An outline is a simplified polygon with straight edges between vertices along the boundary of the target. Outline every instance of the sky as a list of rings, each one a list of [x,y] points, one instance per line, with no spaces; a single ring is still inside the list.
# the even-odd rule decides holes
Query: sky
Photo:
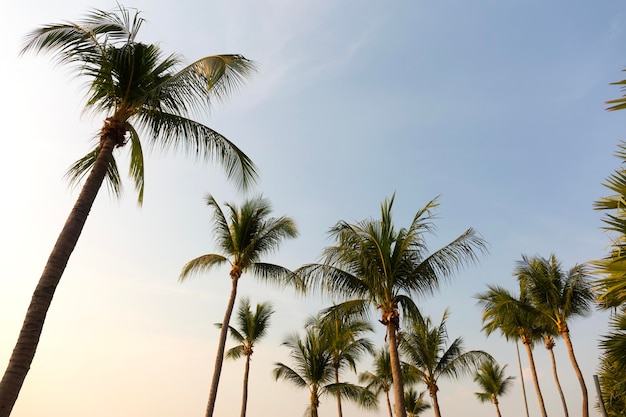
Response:
[[[227,270],[217,270],[179,284],[178,276],[185,262],[215,249],[211,231],[211,214],[203,199],[210,192],[218,202],[239,202],[261,193],[272,201],[275,215],[288,215],[296,221],[300,234],[265,260],[293,268],[316,260],[329,241],[327,232],[338,220],[355,221],[378,216],[380,202],[395,193],[394,216],[396,227],[408,226],[414,214],[430,200],[439,197],[435,233],[426,239],[434,251],[472,227],[489,243],[489,253],[445,283],[435,295],[416,298],[421,310],[437,322],[447,307],[449,337],[463,337],[465,348],[486,350],[516,378],[514,389],[499,402],[504,416],[522,414],[523,404],[514,346],[497,335],[481,334],[481,313],[474,296],[494,283],[515,291],[514,267],[522,255],[558,256],[565,268],[604,256],[610,240],[592,203],[608,193],[601,183],[620,163],[613,155],[626,130],[626,112],[606,113],[604,102],[622,95],[619,88],[609,83],[625,78],[626,4],[621,1],[462,0],[373,2],[363,1],[212,0],[208,2],[140,0],[123,5],[140,10],[146,21],[138,40],[159,44],[166,53],[181,53],[190,62],[207,55],[237,52],[258,63],[259,69],[227,102],[216,104],[204,122],[236,143],[259,166],[260,182],[246,195],[236,190],[219,169],[180,154],[149,153],[146,158],[146,187],[143,207],[138,209],[132,185],[126,178],[123,198],[119,201],[102,188],[54,298],[36,355],[12,417],[195,416],[205,411],[219,330],[213,324],[222,320],[230,285]],[[0,218],[0,365],[4,369],[18,334],[29,301],[49,253],[78,193],[63,178],[67,168],[88,151],[104,117],[83,113],[85,83],[46,56],[18,55],[24,34],[41,24],[80,19],[89,8],[113,10],[116,2],[97,0],[91,2],[34,0],[3,5],[4,24],[0,26],[1,79],[5,98],[2,113],[4,151],[0,153],[0,180],[4,201]],[[271,288],[244,275],[238,296],[249,296],[253,303],[271,301],[276,311],[268,337],[254,350],[248,415],[302,416],[309,394],[271,376],[274,361],[288,362],[288,350],[280,345],[287,335],[301,329],[306,319],[333,301],[317,296],[302,298],[289,289]],[[598,365],[598,338],[607,330],[607,312],[597,312],[571,323],[571,335],[593,404],[596,395],[592,377]],[[472,395],[478,388],[469,377],[456,381],[441,380],[439,393],[442,415],[476,417],[495,414],[492,404],[481,404]],[[243,361],[225,363],[216,406],[217,417],[239,413]],[[547,352],[539,345],[534,352],[549,416],[562,413]],[[580,413],[580,390],[561,340],[554,350],[571,415]],[[522,359],[531,417],[540,415],[524,355]],[[387,415],[383,403],[378,411],[364,412],[348,405],[345,417]],[[337,412],[331,398],[322,399],[320,416]],[[384,344],[382,326],[371,335],[376,346]],[[366,357],[358,369],[367,371],[370,361]]]

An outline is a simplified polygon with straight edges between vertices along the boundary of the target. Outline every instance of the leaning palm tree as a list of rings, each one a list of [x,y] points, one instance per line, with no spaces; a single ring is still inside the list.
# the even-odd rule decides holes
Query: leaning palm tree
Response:
[[[244,298],[240,303],[236,316],[238,328],[229,326],[229,334],[238,344],[226,352],[226,359],[237,359],[243,356],[245,357],[245,363],[243,383],[242,405],[240,416],[245,417],[247,409],[249,375],[251,358],[256,343],[262,339],[266,334],[270,323],[270,319],[274,312],[270,303],[265,303],[257,304],[253,312],[248,298]],[[220,328],[223,326],[218,324]]]
[[[566,345],[569,357],[582,391],[582,417],[589,417],[589,405],[588,394],[583,375],[575,356],[569,329],[568,322],[575,317],[586,316],[591,313],[594,299],[588,271],[586,265],[578,265],[564,272],[554,253],[548,259],[537,257],[530,258],[523,256],[516,269],[515,273],[522,288],[528,292],[531,302],[543,317],[551,322],[562,337]]]
[[[553,375],[557,389],[559,393],[564,411],[565,417],[569,417],[569,414],[567,405],[558,374],[557,367],[556,358],[554,353],[555,339],[555,331],[546,330],[542,335],[544,342],[544,346],[548,351],[551,359],[552,365]],[[551,328],[554,329],[553,325]]]
[[[400,348],[404,356],[409,372],[415,376],[417,380],[425,384],[429,392],[432,402],[434,412],[436,417],[441,417],[440,407],[438,402],[439,378],[444,377],[456,379],[463,375],[468,375],[474,372],[481,362],[492,359],[490,355],[481,350],[464,351],[462,337],[455,338],[448,346],[448,336],[446,326],[446,322],[450,312],[446,309],[439,325],[435,326],[429,317],[420,317],[413,320],[410,327],[404,334]]]
[[[409,227],[396,230],[392,220],[392,209],[394,200],[393,196],[381,203],[381,219],[365,219],[355,224],[340,221],[329,232],[336,240],[336,245],[325,248],[322,263],[305,265],[297,270],[297,274],[304,279],[307,288],[317,288],[333,297],[342,297],[348,301],[335,307],[359,311],[366,315],[371,306],[380,311],[380,322],[385,326],[392,370],[396,417],[406,417],[406,408],[404,402],[404,387],[398,349],[398,335],[400,320],[400,310],[406,316],[418,316],[419,312],[413,300],[414,296],[428,294],[437,289],[441,281],[449,278],[464,265],[476,262],[478,252],[484,252],[486,244],[482,238],[471,228],[446,246],[429,254],[423,235],[432,230],[433,210],[439,205],[434,199],[416,213]]]
[[[393,381],[390,356],[388,346],[383,346],[374,356],[373,371],[367,371],[359,374],[358,381],[365,384],[367,389],[373,392],[374,396],[378,396],[381,392],[384,393],[389,414],[389,417],[393,417],[392,408],[389,393],[392,387]]]
[[[285,268],[274,264],[260,262],[261,257],[277,249],[279,244],[287,238],[295,238],[298,234],[295,224],[291,218],[283,216],[279,217],[269,217],[272,208],[269,200],[260,196],[246,201],[241,207],[226,202],[227,216],[212,196],[208,195],[206,199],[207,205],[214,209],[214,230],[217,246],[225,254],[205,254],[190,261],[183,267],[180,277],[180,282],[200,272],[206,272],[221,265],[230,265],[231,290],[220,333],[214,370],[206,412],[206,417],[212,417],[214,409],[222,366],[228,328],[237,294],[238,282],[244,272],[248,271],[261,278],[279,285],[287,285],[289,278],[294,276]]]
[[[501,417],[499,402],[499,397],[505,394],[509,391],[513,384],[514,377],[511,376],[505,377],[505,371],[507,364],[501,367],[494,361],[485,361],[478,368],[474,376],[474,380],[482,390],[474,393],[481,402],[492,402],[496,408],[497,416]]]
[[[366,408],[372,408],[375,404],[375,397],[367,390],[351,383],[335,383],[335,369],[333,365],[333,358],[327,338],[323,338],[316,327],[307,327],[303,338],[295,332],[282,343],[291,349],[289,357],[296,364],[293,368],[281,363],[275,363],[273,374],[276,380],[283,379],[292,383],[297,387],[309,389],[309,403],[305,416],[310,417],[318,417],[318,410],[320,403],[320,398],[325,395],[339,396],[352,401]]]
[[[166,150],[182,150],[208,161],[217,161],[223,165],[228,176],[244,188],[255,180],[255,167],[242,151],[222,135],[205,125],[192,120],[190,116],[209,106],[213,99],[225,98],[254,68],[253,63],[238,55],[220,55],[205,57],[182,68],[183,58],[178,55],[165,56],[157,45],[138,42],[136,38],[143,21],[139,14],[121,7],[115,12],[93,10],[81,21],[46,25],[36,29],[26,36],[22,53],[50,52],[59,63],[71,66],[78,76],[86,78],[88,87],[86,108],[105,117],[94,148],[70,168],[68,175],[74,181],[86,180],[49,257],[33,295],[19,336],[0,386],[0,417],[8,417],[16,401],[35,354],[47,312],[58,284],[79,238],[97,194],[106,177],[117,196],[121,190],[119,173],[114,157],[114,150],[128,145],[130,152],[130,175],[138,191],[139,203],[143,200],[144,182],[144,146],[140,138],[146,135],[149,146]]]
[[[431,405],[426,403],[424,400],[425,391],[420,392],[419,394],[412,388],[408,389],[410,390],[405,391],[405,401],[407,412],[407,417],[418,417],[422,413],[427,410],[431,408]]]
[[[541,340],[544,323],[536,323],[538,314],[532,306],[528,297],[523,290],[519,298],[507,290],[499,286],[488,285],[488,291],[476,295],[478,302],[482,306],[483,312],[482,316],[483,326],[482,330],[488,335],[498,330],[508,340],[520,340],[525,347],[529,361],[532,377],[542,416],[547,417],[547,413],[537,374],[534,358],[532,351],[534,344]]]
[[[331,307],[322,312],[320,315],[312,319],[309,324],[317,328],[321,337],[325,339],[328,345],[328,349],[332,358],[332,364],[334,371],[335,383],[339,384],[342,371],[347,367],[356,373],[356,362],[367,352],[373,352],[373,346],[370,340],[364,337],[361,337],[363,333],[371,332],[372,328],[369,322],[352,315],[345,315]],[[341,395],[337,395],[337,400],[338,416],[343,417],[341,399]]]

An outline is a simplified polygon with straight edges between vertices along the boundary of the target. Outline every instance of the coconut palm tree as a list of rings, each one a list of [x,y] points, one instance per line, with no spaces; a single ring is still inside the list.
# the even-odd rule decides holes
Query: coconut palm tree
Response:
[[[377,396],[382,392],[384,393],[389,414],[390,417],[393,417],[392,408],[389,395],[393,382],[390,357],[388,346],[384,346],[374,355],[373,372],[369,371],[360,373],[358,379],[359,383],[365,383],[368,390],[372,391],[375,396]]]
[[[206,199],[207,205],[213,208],[214,233],[218,248],[225,254],[205,254],[190,261],[183,267],[180,277],[180,282],[200,272],[207,272],[216,267],[224,265],[230,265],[231,290],[220,333],[213,376],[206,413],[206,417],[211,417],[214,409],[224,355],[227,332],[237,294],[238,282],[244,272],[248,271],[260,278],[279,285],[288,285],[290,277],[295,277],[286,268],[273,264],[260,262],[261,257],[276,250],[281,242],[288,238],[295,238],[298,234],[294,221],[288,217],[270,217],[271,207],[269,200],[260,196],[246,200],[240,208],[231,203],[226,203],[227,215],[212,196],[208,195]]]
[[[564,272],[554,253],[548,259],[537,257],[523,257],[518,263],[515,273],[521,286],[528,294],[532,304],[546,319],[550,320],[565,342],[570,360],[573,367],[582,391],[582,417],[589,417],[589,404],[587,388],[582,373],[576,359],[571,339],[568,322],[575,317],[586,316],[591,313],[594,300],[588,269],[585,265],[578,265]]]
[[[547,412],[538,379],[532,350],[535,343],[541,340],[544,324],[536,321],[538,314],[532,306],[525,292],[521,292],[519,298],[501,286],[488,285],[488,291],[475,295],[483,310],[482,318],[483,324],[482,330],[488,335],[498,330],[508,340],[514,340],[519,339],[525,347],[529,361],[532,377],[542,416],[547,417]]]
[[[335,382],[337,385],[340,381],[340,374],[347,367],[356,373],[356,362],[361,358],[364,353],[373,352],[373,345],[369,339],[360,336],[364,333],[372,331],[372,327],[368,321],[361,320],[355,316],[351,315],[345,315],[341,312],[333,308],[329,308],[309,322],[309,325],[316,327],[321,337],[326,339],[332,359],[332,364],[334,371]],[[337,405],[339,417],[343,416],[341,401],[341,395],[337,395]]]
[[[464,351],[462,337],[455,338],[448,346],[448,336],[446,326],[446,322],[450,312],[446,309],[439,325],[435,327],[429,317],[419,317],[413,320],[409,329],[404,333],[400,348],[404,356],[409,372],[413,374],[417,380],[425,384],[431,397],[434,412],[436,417],[441,417],[437,393],[439,389],[438,381],[441,377],[458,378],[465,374],[472,374],[482,361],[493,359],[490,355],[481,350]]]
[[[558,375],[556,359],[554,352],[555,340],[554,336],[555,331],[547,331],[543,333],[544,345],[549,352],[552,364],[553,375],[561,400],[564,411],[565,417],[569,417],[568,409],[563,390],[562,389]]]
[[[94,149],[70,167],[69,176],[76,181],[87,178],[48,259],[33,295],[19,336],[0,385],[0,417],[8,417],[16,401],[35,354],[47,312],[58,284],[79,238],[97,194],[106,177],[119,196],[120,179],[113,150],[127,146],[130,150],[130,175],[139,192],[138,199],[142,203],[144,189],[143,148],[141,138],[145,135],[150,146],[167,150],[182,150],[206,160],[221,163],[229,177],[245,188],[255,180],[255,167],[242,151],[222,135],[205,125],[189,118],[191,113],[207,108],[213,99],[225,98],[254,68],[253,63],[239,55],[219,55],[206,57],[182,67],[183,57],[176,55],[164,56],[158,46],[138,42],[136,38],[143,21],[139,14],[120,6],[116,12],[93,10],[83,20],[41,26],[26,35],[22,53],[51,52],[58,63],[71,66],[78,76],[85,78],[89,87],[86,108],[105,117]]]
[[[481,402],[492,402],[495,406],[498,417],[502,417],[499,406],[499,397],[505,394],[509,391],[513,384],[514,377],[511,376],[505,377],[505,371],[507,364],[501,367],[494,361],[484,361],[477,370],[474,376],[474,380],[479,386],[482,391],[474,393]]]
[[[419,395],[412,387],[405,392],[405,401],[407,412],[407,417],[418,417],[422,413],[427,410],[431,408],[431,405],[426,403],[424,400],[425,391],[420,392]]]
[[[289,336],[282,344],[291,349],[289,357],[296,364],[293,368],[279,362],[275,363],[273,374],[276,380],[283,379],[292,383],[298,387],[309,389],[309,405],[305,414],[308,417],[317,417],[321,397],[325,395],[338,396],[352,401],[366,408],[375,407],[375,398],[369,391],[353,384],[335,382],[335,369],[333,365],[333,358],[327,338],[322,337],[318,328],[310,326],[305,329],[305,333],[303,337],[296,333]]]
[[[371,306],[380,311],[380,321],[385,327],[390,356],[396,413],[396,417],[406,417],[406,408],[404,402],[404,387],[398,349],[398,333],[400,321],[400,311],[407,316],[417,316],[419,312],[412,297],[433,292],[443,280],[450,278],[461,266],[477,261],[477,253],[485,251],[485,241],[471,228],[446,246],[429,254],[423,235],[432,230],[433,210],[439,205],[434,199],[416,213],[409,227],[396,230],[392,220],[392,210],[394,196],[381,203],[381,219],[365,219],[355,224],[340,221],[330,231],[331,236],[336,239],[336,244],[323,250],[323,263],[305,265],[296,271],[306,284],[306,288],[316,288],[333,297],[342,297],[348,301],[335,307],[359,311],[366,315]]]
[[[243,383],[242,405],[240,416],[245,417],[247,408],[248,388],[251,357],[256,343],[260,341],[266,334],[270,323],[270,319],[274,312],[270,303],[265,303],[257,304],[253,312],[248,298],[244,298],[240,303],[236,316],[237,328],[229,326],[229,334],[238,344],[226,352],[226,359],[237,359],[243,356],[245,357],[245,363]],[[223,327],[219,323],[218,327]]]

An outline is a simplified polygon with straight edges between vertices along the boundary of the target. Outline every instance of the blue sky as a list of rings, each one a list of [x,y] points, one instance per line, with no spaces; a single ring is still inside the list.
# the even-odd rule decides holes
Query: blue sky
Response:
[[[494,335],[487,339],[480,331],[480,312],[472,296],[493,282],[514,289],[513,269],[522,254],[547,256],[554,251],[566,267],[602,256],[610,239],[601,230],[600,215],[592,210],[592,202],[607,193],[601,184],[619,162],[612,154],[624,136],[626,113],[607,113],[602,102],[620,96],[619,88],[608,84],[623,78],[626,7],[621,1],[397,1],[255,1],[167,2],[142,0],[124,5],[140,9],[147,21],[140,36],[143,42],[158,42],[165,51],[181,53],[190,61],[214,53],[240,53],[259,63],[259,71],[226,103],[216,105],[208,118],[201,119],[239,145],[258,164],[262,180],[251,194],[262,193],[273,201],[276,213],[294,217],[302,236],[287,243],[269,260],[294,268],[316,259],[327,241],[327,229],[340,219],[351,221],[378,215],[380,201],[396,192],[395,217],[398,226],[407,225],[414,213],[431,199],[440,195],[436,234],[427,240],[434,250],[473,226],[489,243],[490,254],[477,265],[463,271],[434,296],[418,299],[425,313],[437,318],[450,306],[449,334],[464,337],[467,348],[487,350],[515,374],[514,347]],[[220,202],[244,200],[216,169],[180,155],[154,153],[147,156],[145,207],[138,209],[130,182],[120,202],[101,191],[53,303],[35,361],[13,415],[82,416],[132,415],[158,417],[201,414],[207,397],[217,336],[213,323],[221,321],[229,286],[226,270],[179,284],[176,279],[184,262],[213,250],[209,210],[202,200],[208,191]],[[45,56],[17,56],[23,35],[40,24],[79,19],[88,8],[113,9],[114,2],[35,2],[5,5],[6,23],[0,29],[1,76],[4,81],[4,150],[0,155],[0,173],[5,199],[0,225],[0,363],[6,363],[43,264],[78,193],[62,180],[66,168],[87,151],[102,118],[82,114],[83,84]],[[257,415],[298,415],[304,411],[308,395],[270,377],[271,363],[287,359],[281,340],[329,302],[318,297],[303,299],[243,277],[240,295],[250,295],[253,302],[272,301],[278,311],[268,339],[255,351],[249,411]],[[607,329],[605,312],[572,324],[572,336],[592,399],[598,335]],[[442,381],[440,394],[442,414],[478,417],[494,411],[472,397],[476,388],[469,378],[458,383]],[[242,363],[228,363],[215,408],[222,416],[238,412]],[[549,414],[561,413],[545,349],[537,347],[536,356]],[[579,409],[580,394],[562,342],[555,347],[571,413]],[[503,415],[520,414],[519,377],[512,393],[501,400]],[[528,392],[531,414],[539,413],[533,391]],[[335,413],[330,400],[322,408],[324,414]],[[382,345],[381,331],[371,337]],[[349,408],[347,417],[361,415]]]

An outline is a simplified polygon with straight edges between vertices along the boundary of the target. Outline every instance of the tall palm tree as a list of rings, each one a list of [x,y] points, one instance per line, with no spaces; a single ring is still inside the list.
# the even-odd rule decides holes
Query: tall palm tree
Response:
[[[270,318],[275,313],[270,303],[263,303],[257,304],[253,312],[248,298],[244,298],[240,303],[236,316],[237,328],[229,326],[229,334],[238,344],[226,352],[226,359],[237,359],[243,356],[245,357],[245,363],[243,383],[242,405],[240,416],[245,417],[247,409],[248,387],[251,357],[256,343],[260,341],[266,334],[270,323]],[[218,324],[220,328],[223,326]]]
[[[297,270],[297,274],[303,278],[308,288],[315,287],[332,296],[343,297],[347,302],[339,305],[351,310],[358,310],[365,315],[371,306],[380,311],[380,322],[385,326],[390,356],[396,413],[396,417],[406,417],[406,409],[404,401],[404,387],[398,349],[398,333],[400,321],[400,309],[406,316],[417,316],[419,312],[412,297],[433,292],[443,280],[449,278],[464,265],[476,262],[478,252],[484,252],[486,244],[482,238],[471,228],[446,246],[432,253],[428,253],[423,234],[432,230],[433,210],[439,205],[434,199],[416,213],[409,227],[396,230],[392,220],[392,209],[394,200],[393,196],[381,203],[381,219],[365,219],[355,224],[340,221],[329,232],[336,240],[336,245],[328,247],[323,251],[323,263],[305,265]]]
[[[226,203],[227,215],[212,196],[208,195],[206,199],[207,205],[213,208],[214,214],[213,218],[215,239],[218,247],[224,254],[205,254],[190,261],[183,267],[180,277],[180,282],[200,272],[206,272],[221,265],[230,265],[231,290],[220,333],[214,370],[206,412],[206,417],[212,417],[214,409],[222,366],[228,328],[237,294],[238,282],[244,272],[249,271],[259,278],[281,285],[286,285],[293,276],[286,268],[273,264],[260,262],[261,257],[276,250],[281,242],[288,238],[295,238],[298,234],[294,221],[288,217],[270,217],[271,207],[269,200],[260,196],[246,200],[240,208],[231,203]]]
[[[293,368],[280,362],[276,363],[273,373],[276,380],[283,379],[292,383],[298,387],[309,389],[309,404],[305,416],[310,417],[318,417],[318,410],[320,403],[320,398],[325,395],[339,396],[352,401],[364,407],[369,408],[375,405],[375,397],[365,389],[350,383],[336,383],[332,354],[329,348],[328,339],[321,336],[319,329],[311,326],[305,329],[305,333],[302,338],[296,333],[289,336],[282,344],[291,349],[289,357],[296,364]]]
[[[143,22],[137,11],[133,13],[119,5],[117,12],[93,10],[82,21],[44,25],[27,34],[22,52],[50,52],[59,63],[71,66],[78,75],[88,80],[87,108],[105,117],[94,149],[70,167],[69,176],[76,181],[86,178],[80,193],[52,250],[31,300],[19,336],[0,385],[0,417],[8,417],[16,401],[35,354],[47,312],[59,282],[81,233],[99,189],[106,177],[119,196],[120,179],[113,150],[130,145],[130,175],[139,192],[138,197],[142,203],[144,186],[143,149],[140,133],[147,136],[150,146],[167,150],[183,150],[209,161],[215,160],[223,165],[228,176],[244,188],[252,183],[256,177],[254,164],[234,144],[213,129],[189,118],[191,113],[208,107],[213,98],[225,98],[254,68],[253,63],[239,55],[219,55],[206,57],[180,68],[184,58],[178,55],[164,56],[158,46],[137,42],[136,37]]]
[[[407,417],[418,417],[422,413],[427,410],[431,408],[431,405],[426,403],[424,400],[425,391],[420,392],[419,395],[412,387],[405,392],[405,402],[407,410]]]
[[[372,328],[369,322],[360,319],[353,315],[346,315],[339,311],[333,308],[329,308],[317,317],[315,317],[309,324],[317,328],[321,337],[327,340],[328,347],[332,360],[332,364],[334,371],[335,383],[340,383],[340,375],[344,368],[349,367],[352,371],[356,372],[356,362],[361,358],[364,353],[373,352],[373,345],[369,339],[361,337],[363,333],[371,332]],[[337,395],[337,400],[338,416],[342,417],[341,395]]]
[[[553,375],[561,400],[564,411],[565,417],[569,417],[568,409],[564,394],[558,375],[556,359],[554,352],[555,341],[554,336],[555,331],[546,331],[543,333],[544,345],[549,352],[552,364]]]
[[[474,380],[479,386],[482,391],[474,393],[481,402],[492,402],[496,408],[497,416],[501,417],[501,413],[499,405],[499,397],[505,394],[509,391],[513,384],[514,377],[510,376],[506,377],[505,372],[507,365],[501,367],[494,361],[484,361],[477,370],[474,376]]]
[[[576,359],[567,322],[576,317],[586,316],[591,313],[594,300],[588,269],[585,265],[578,265],[564,272],[554,253],[548,259],[537,257],[530,257],[523,256],[516,269],[515,274],[522,288],[527,291],[533,305],[543,316],[551,321],[558,332],[562,336],[567,348],[568,354],[582,391],[582,417],[589,417],[589,405],[588,394],[584,378]]]
[[[544,323],[537,323],[537,313],[530,303],[527,294],[521,292],[519,298],[504,288],[499,286],[489,285],[487,291],[476,295],[478,302],[482,306],[483,312],[482,316],[483,326],[482,330],[488,335],[498,330],[508,340],[520,340],[525,347],[529,361],[532,377],[542,416],[547,417],[547,412],[538,379],[532,350],[535,343],[542,338]]]
[[[390,356],[388,346],[384,346],[374,355],[373,372],[369,371],[360,373],[358,379],[359,383],[365,383],[368,390],[372,391],[375,396],[377,396],[382,392],[384,393],[389,414],[389,417],[393,417],[392,408],[390,400],[389,393],[392,387],[393,381]]]
[[[409,329],[404,335],[400,348],[404,356],[408,369],[418,380],[426,385],[432,400],[433,409],[436,417],[441,417],[437,393],[439,389],[438,381],[441,377],[458,378],[465,374],[472,374],[482,361],[493,359],[490,355],[481,350],[464,351],[462,337],[455,338],[448,346],[448,336],[446,326],[446,322],[450,312],[446,309],[439,325],[435,326],[429,317],[419,317],[413,320]]]

